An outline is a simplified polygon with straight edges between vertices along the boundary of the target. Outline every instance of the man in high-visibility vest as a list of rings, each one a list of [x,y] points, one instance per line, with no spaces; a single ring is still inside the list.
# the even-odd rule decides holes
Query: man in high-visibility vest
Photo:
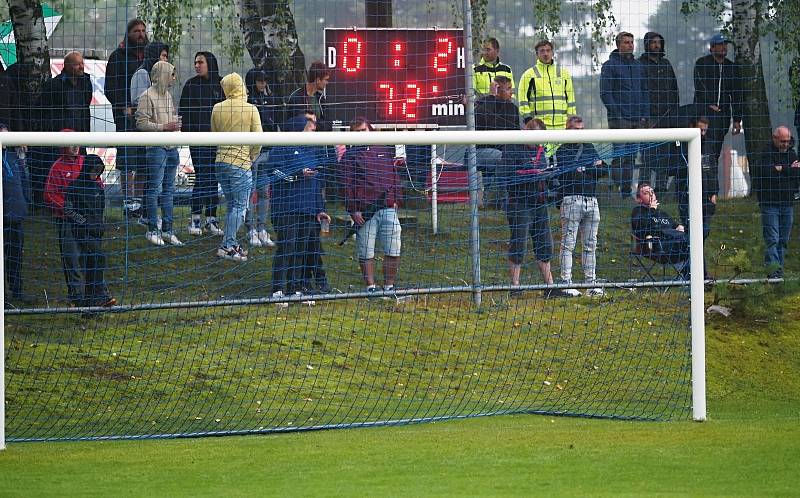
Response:
[[[554,62],[553,55],[553,46],[551,42],[544,40],[536,44],[535,49],[537,60],[534,66],[525,71],[520,79],[518,93],[519,108],[522,118],[526,121],[530,118],[539,118],[545,123],[548,129],[565,129],[568,116],[577,114],[576,107],[573,82],[568,71]]]
[[[511,87],[514,88],[514,79],[511,67],[506,64],[501,62],[499,57],[500,49],[500,44],[496,38],[489,38],[482,44],[482,56],[480,62],[474,66],[474,90],[477,97],[485,95],[493,94],[492,89],[493,82],[496,76],[503,76],[508,77],[511,81]]]

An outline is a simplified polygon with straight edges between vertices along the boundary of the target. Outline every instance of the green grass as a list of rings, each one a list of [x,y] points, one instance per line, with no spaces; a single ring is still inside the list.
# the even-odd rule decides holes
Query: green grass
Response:
[[[341,430],[261,436],[152,441],[11,444],[0,456],[0,488],[6,496],[98,495],[141,496],[365,495],[394,496],[512,495],[588,496],[795,496],[800,482],[800,387],[800,335],[795,325],[800,317],[800,296],[774,298],[763,315],[781,317],[767,326],[735,312],[733,318],[712,318],[708,332],[709,421],[630,422],[527,415],[503,416],[396,427]]]

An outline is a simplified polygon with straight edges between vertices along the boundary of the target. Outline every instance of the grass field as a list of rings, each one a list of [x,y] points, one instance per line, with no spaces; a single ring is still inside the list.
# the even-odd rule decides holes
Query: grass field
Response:
[[[522,496],[796,496],[800,483],[800,350],[800,296],[776,294],[751,317],[742,316],[736,308],[732,318],[711,318],[708,334],[709,421],[630,422],[529,415],[503,416],[396,427],[340,430],[277,435],[156,441],[12,444],[0,457],[0,487],[4,496],[250,496],[257,495],[396,496],[511,495]]]
[[[279,495],[312,494],[337,495],[680,495],[755,496],[796,494],[800,464],[800,326],[800,293],[796,285],[715,286],[706,301],[732,307],[733,317],[708,316],[709,422],[689,423],[687,295],[683,290],[638,292],[616,289],[603,299],[541,300],[535,292],[522,299],[509,299],[506,293],[486,293],[481,310],[472,308],[468,295],[419,298],[402,303],[357,301],[320,303],[312,309],[295,306],[284,312],[256,306],[126,312],[85,320],[76,315],[7,316],[7,412],[14,437],[100,436],[226,430],[260,426],[284,428],[399,418],[537,409],[604,416],[668,419],[672,422],[632,422],[529,415],[502,416],[395,427],[185,440],[70,443],[14,443],[0,457],[0,495]],[[224,265],[213,260],[214,239],[195,240],[186,248],[155,251],[141,240],[141,230],[118,224],[112,228],[110,286],[123,303],[134,303],[265,296],[269,253],[261,250],[245,265]],[[465,210],[457,206],[442,210],[443,232],[433,237],[423,212],[404,235],[403,279],[414,284],[459,285],[470,280]],[[757,209],[750,200],[722,203],[707,248],[709,267],[718,276],[762,276]],[[615,203],[604,209],[599,257],[604,279],[629,279],[627,204]],[[28,248],[36,256],[27,271],[37,306],[58,305],[52,282],[60,279],[51,231],[33,221]],[[482,256],[484,283],[505,283],[505,223],[502,213],[483,211]],[[328,245],[326,261],[334,286],[342,289],[361,288],[350,246]],[[530,263],[524,273],[528,283],[539,281]],[[790,258],[787,273],[798,274],[798,258]]]

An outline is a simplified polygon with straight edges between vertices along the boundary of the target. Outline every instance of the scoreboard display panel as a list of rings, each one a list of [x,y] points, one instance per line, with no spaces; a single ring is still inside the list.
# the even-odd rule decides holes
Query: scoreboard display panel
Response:
[[[354,117],[362,116],[377,124],[389,124],[403,126],[427,125],[450,126],[462,126],[466,123],[464,102],[465,86],[465,57],[462,30],[452,29],[327,28],[324,33],[326,65],[332,73],[326,89],[326,113],[335,124],[347,125]]]

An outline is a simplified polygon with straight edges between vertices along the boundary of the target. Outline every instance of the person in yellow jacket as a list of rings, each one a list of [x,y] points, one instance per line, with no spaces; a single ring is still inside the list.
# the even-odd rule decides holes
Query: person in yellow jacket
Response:
[[[482,44],[482,57],[478,64],[474,65],[474,73],[473,78],[474,90],[477,97],[485,95],[493,94],[492,89],[493,82],[496,76],[507,76],[511,81],[511,87],[514,88],[514,77],[511,67],[506,64],[501,62],[499,57],[500,49],[500,44],[496,38],[489,38]]]
[[[553,55],[553,46],[551,42],[544,40],[536,44],[535,49],[537,60],[535,65],[524,72],[519,83],[518,96],[520,113],[524,121],[530,118],[539,118],[545,123],[548,129],[565,129],[568,116],[577,114],[573,82],[568,71],[554,62]]]
[[[216,251],[219,258],[237,261],[247,261],[247,252],[237,243],[236,234],[244,220],[252,184],[251,169],[252,162],[260,155],[261,146],[221,146],[217,148],[216,163],[216,177],[223,191],[227,206],[222,246]],[[211,132],[262,132],[260,115],[256,107],[247,102],[247,93],[243,78],[238,74],[232,73],[227,75],[220,81],[226,100],[214,105],[211,118]]]

